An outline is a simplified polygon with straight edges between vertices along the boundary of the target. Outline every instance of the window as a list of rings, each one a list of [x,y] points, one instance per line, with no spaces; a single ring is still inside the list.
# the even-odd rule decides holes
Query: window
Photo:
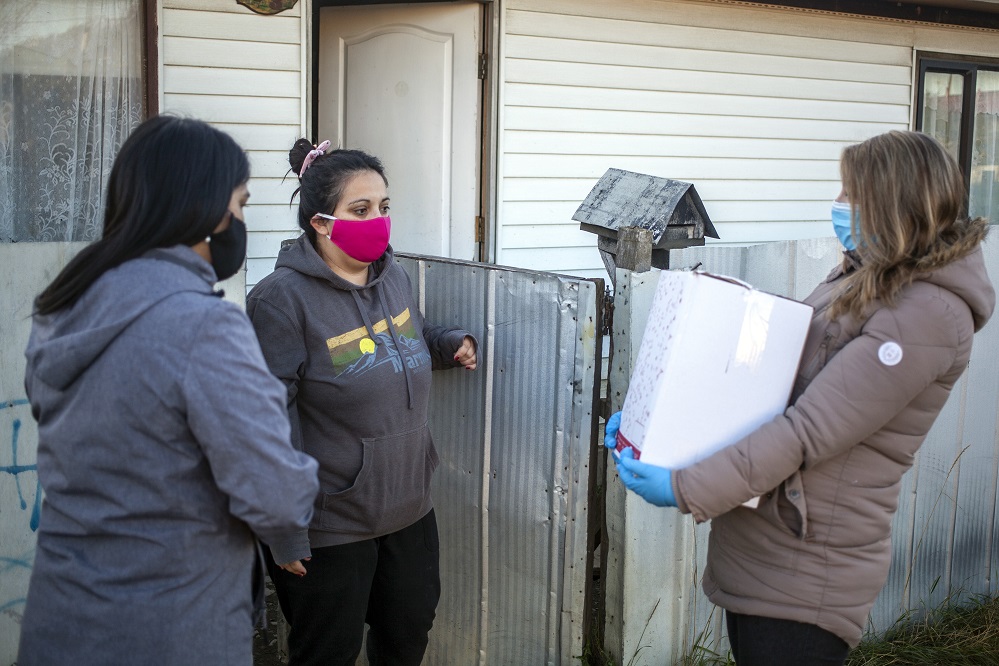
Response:
[[[963,169],[969,190],[969,215],[986,217],[992,223],[999,223],[999,61],[919,54],[919,77],[916,128],[940,140],[958,160]]]
[[[102,235],[104,188],[118,147],[143,116],[143,68],[144,0],[34,0],[27,2],[3,2],[0,8],[0,242],[47,241],[90,241]]]

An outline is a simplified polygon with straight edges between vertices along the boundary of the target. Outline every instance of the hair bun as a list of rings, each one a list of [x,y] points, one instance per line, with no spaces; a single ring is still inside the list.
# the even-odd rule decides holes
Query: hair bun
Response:
[[[314,146],[308,139],[302,138],[297,140],[289,152],[289,163],[292,170],[296,175],[300,173],[306,157],[310,151],[314,149]]]

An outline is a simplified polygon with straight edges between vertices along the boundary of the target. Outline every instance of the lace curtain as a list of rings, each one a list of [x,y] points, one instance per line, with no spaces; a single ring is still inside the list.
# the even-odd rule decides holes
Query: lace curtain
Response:
[[[47,241],[89,241],[101,236],[105,184],[118,147],[143,116],[142,49],[143,22],[141,0],[31,0],[16,2],[0,1],[0,242]]]
[[[959,159],[962,106],[964,93],[963,84],[963,76],[959,74],[941,73],[932,72],[925,75],[924,84],[922,131],[938,139],[956,159]]]
[[[964,77],[960,74],[931,72],[924,76],[923,131],[939,139],[955,157],[959,159],[963,103],[965,94],[974,96],[974,112],[971,163],[970,169],[969,213],[973,217],[982,216],[994,224],[999,224],[999,72],[982,68],[976,72],[975,90],[964,91]]]
[[[993,224],[999,223],[999,71],[978,70],[975,109],[975,121],[972,148],[971,180],[969,202],[970,215],[986,217]]]

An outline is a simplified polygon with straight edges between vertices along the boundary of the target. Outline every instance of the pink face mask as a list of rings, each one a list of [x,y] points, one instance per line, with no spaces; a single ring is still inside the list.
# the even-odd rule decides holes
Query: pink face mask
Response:
[[[317,212],[317,216],[334,221],[330,232],[327,238],[350,257],[360,262],[367,263],[375,262],[386,251],[390,237],[391,221],[389,215],[365,220],[345,220]]]

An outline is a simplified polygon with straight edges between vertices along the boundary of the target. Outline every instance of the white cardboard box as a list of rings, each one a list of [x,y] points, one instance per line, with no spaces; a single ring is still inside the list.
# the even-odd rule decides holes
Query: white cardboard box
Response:
[[[702,272],[662,271],[625,400],[618,438],[618,451],[629,445],[641,461],[672,469],[684,468],[741,439],[786,409],[812,315],[811,306],[756,290],[734,279]]]

